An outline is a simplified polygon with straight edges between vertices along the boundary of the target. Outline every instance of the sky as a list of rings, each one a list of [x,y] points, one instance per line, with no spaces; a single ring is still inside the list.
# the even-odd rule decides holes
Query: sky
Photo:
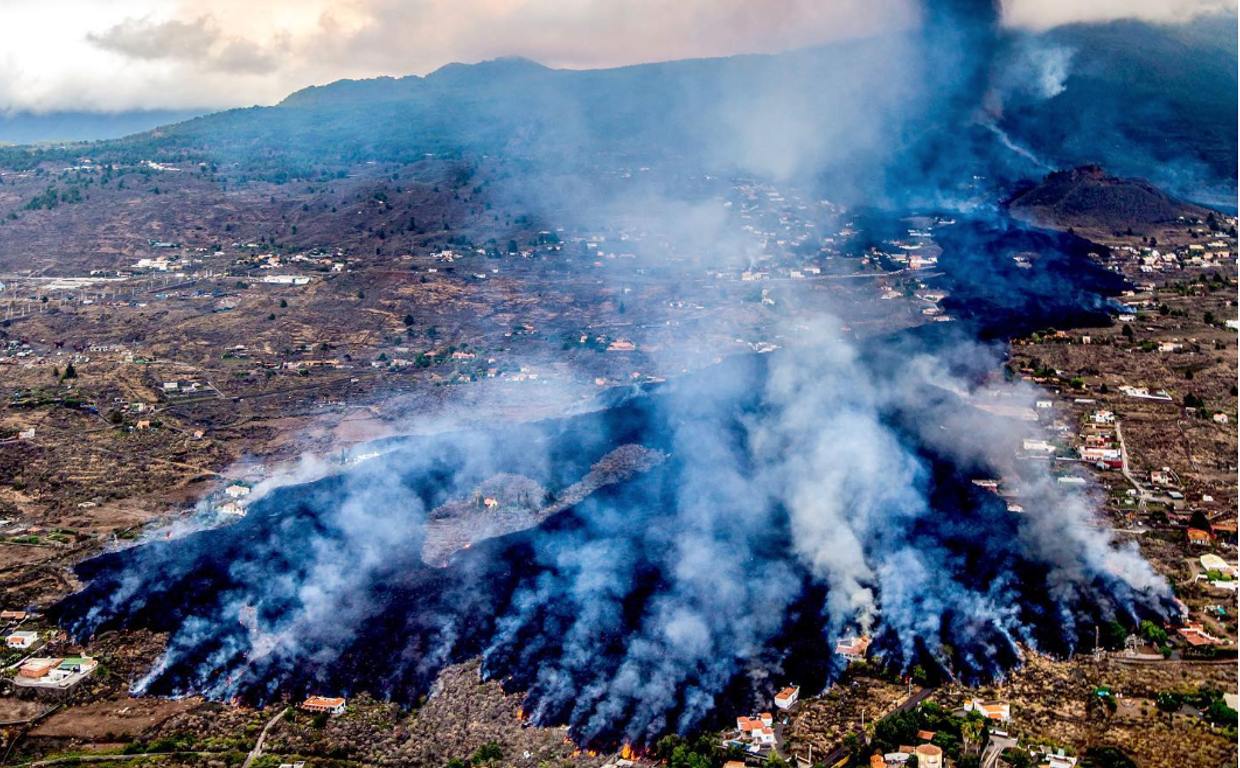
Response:
[[[553,67],[592,68],[674,59],[786,50],[915,25],[919,17],[916,0],[0,0],[0,28],[7,30],[0,48],[0,114],[73,110],[113,112],[143,109],[211,109],[274,103],[301,87],[342,79],[427,73],[452,61],[472,62],[507,55],[523,55]],[[1133,18],[1176,24],[1218,10],[1235,10],[1237,0],[1005,0],[1004,20],[1011,27],[1043,29],[1070,22]]]

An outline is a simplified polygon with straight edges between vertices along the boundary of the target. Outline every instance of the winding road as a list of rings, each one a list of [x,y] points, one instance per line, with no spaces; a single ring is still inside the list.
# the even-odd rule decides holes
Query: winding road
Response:
[[[289,709],[289,707],[284,707],[274,716],[267,722],[260,734],[253,749],[251,750],[241,768],[250,768],[253,763],[261,756],[263,746],[266,738],[270,730]]]

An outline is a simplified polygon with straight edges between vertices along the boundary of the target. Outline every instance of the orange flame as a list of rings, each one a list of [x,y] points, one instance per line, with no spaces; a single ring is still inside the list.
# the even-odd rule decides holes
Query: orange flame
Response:
[[[630,744],[626,743],[622,746],[621,753],[621,758],[627,760],[633,758],[633,750]]]
[[[525,717],[524,714],[523,707],[518,707],[516,714],[516,718],[520,721],[524,721]]]

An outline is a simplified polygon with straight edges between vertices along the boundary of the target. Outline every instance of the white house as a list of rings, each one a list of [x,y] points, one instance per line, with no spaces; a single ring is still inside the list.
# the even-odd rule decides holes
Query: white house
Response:
[[[1093,447],[1082,446],[1079,450],[1081,459],[1085,461],[1096,462],[1109,462],[1122,461],[1122,452],[1119,448]]]
[[[850,662],[857,661],[863,661],[866,657],[866,653],[872,640],[867,636],[850,636],[837,641],[836,649],[836,653],[842,656]]]
[[[1075,768],[1077,762],[1077,758],[1065,755],[1063,750],[1061,749],[1056,752],[1047,752],[1044,756],[1040,765],[1046,768]]]
[[[1011,718],[1010,704],[1006,701],[994,700],[988,701],[980,699],[968,699],[964,705],[964,709],[968,712],[976,711],[987,719],[1008,722]]]
[[[345,712],[346,704],[346,698],[334,697],[311,696],[301,705],[301,709],[311,712],[320,713],[325,713],[335,716],[341,715]]]
[[[237,484],[233,484],[224,489],[225,494],[232,498],[241,498],[250,494],[251,490],[245,486]]]
[[[33,631],[15,631],[6,636],[6,647],[23,649],[32,647],[38,640],[38,633]]]
[[[784,689],[775,695],[774,700],[776,707],[782,710],[788,710],[796,704],[799,696],[799,686],[791,686]]]
[[[768,726],[753,731],[753,742],[758,745],[763,746],[773,746],[776,742],[776,738],[772,727]]]
[[[918,762],[918,768],[943,768],[944,763],[943,756],[943,752],[941,748],[932,744],[922,744],[917,746],[915,752]]]

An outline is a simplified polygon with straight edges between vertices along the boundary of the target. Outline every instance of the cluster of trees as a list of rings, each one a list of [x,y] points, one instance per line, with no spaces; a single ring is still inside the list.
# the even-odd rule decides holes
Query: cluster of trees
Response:
[[[34,196],[23,206],[27,210],[55,209],[61,203],[69,204],[82,202],[82,192],[76,187],[71,187],[65,190],[60,190],[54,185],[49,185],[44,192]]]
[[[1235,736],[1239,717],[1237,711],[1228,707],[1221,691],[1209,688],[1203,688],[1195,692],[1162,692],[1157,695],[1155,702],[1159,710],[1168,713],[1178,712],[1185,704],[1198,710],[1206,721],[1216,726],[1229,730],[1233,737]]]
[[[856,739],[850,745],[854,764],[867,766],[870,754],[876,751],[884,753],[895,752],[901,745],[915,745],[921,742],[917,735],[919,731],[931,731],[935,734],[931,742],[941,748],[946,756],[959,768],[976,768],[980,760],[980,750],[986,739],[986,721],[979,713],[973,712],[964,717],[958,717],[937,704],[927,703],[908,711],[894,713],[876,723],[869,746]]]
[[[717,768],[727,761],[745,761],[745,752],[739,747],[725,747],[711,734],[703,734],[694,742],[673,734],[665,736],[656,742],[649,756],[664,763],[670,768]],[[773,752],[767,762],[770,768],[786,768],[787,763]]]

